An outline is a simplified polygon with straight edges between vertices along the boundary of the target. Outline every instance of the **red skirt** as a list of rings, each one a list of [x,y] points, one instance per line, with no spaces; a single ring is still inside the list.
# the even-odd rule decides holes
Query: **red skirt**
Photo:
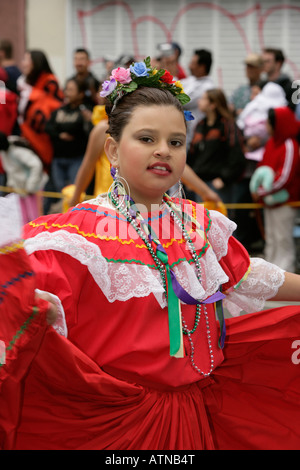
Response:
[[[5,358],[0,365],[0,449],[60,450],[84,449],[95,450],[186,450],[217,449],[221,450],[288,449],[300,449],[300,308],[295,306],[270,310],[227,320],[227,339],[224,351],[225,359],[209,378],[187,387],[175,390],[155,390],[112,377],[66,339],[58,335],[45,321],[45,303],[35,301],[32,292],[32,277],[27,273],[8,288],[2,281],[7,272],[2,269],[0,304],[1,320],[0,341],[9,342]],[[26,291],[31,293],[25,302],[30,306],[23,308]],[[14,288],[14,295],[9,295]]]

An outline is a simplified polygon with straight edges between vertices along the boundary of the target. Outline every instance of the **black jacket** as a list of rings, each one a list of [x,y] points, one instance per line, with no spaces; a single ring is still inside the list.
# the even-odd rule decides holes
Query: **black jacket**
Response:
[[[206,118],[199,122],[196,127],[191,145],[188,153],[187,162],[193,169],[199,177],[206,181],[210,181],[215,178],[220,177],[226,185],[230,184],[238,180],[242,175],[246,165],[246,161],[243,151],[243,136],[233,120],[229,121],[219,116],[213,126],[208,126]]]
[[[79,107],[71,108],[70,105],[65,105],[53,112],[48,122],[47,122],[45,130],[49,135],[53,145],[54,153],[53,158],[70,158],[83,157],[85,153],[86,147],[88,142],[89,134],[92,128],[92,123],[84,121],[81,111]],[[64,132],[71,134],[74,138],[74,140],[70,141],[63,140],[58,136]]]

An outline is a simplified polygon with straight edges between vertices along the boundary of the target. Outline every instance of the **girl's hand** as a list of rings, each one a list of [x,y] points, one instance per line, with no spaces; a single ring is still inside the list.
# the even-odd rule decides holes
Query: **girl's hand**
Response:
[[[208,188],[204,195],[204,192],[203,195],[203,200],[206,202],[213,202],[217,204],[222,202],[222,201],[218,194],[209,188]]]
[[[50,304],[49,305],[46,316],[47,323],[50,325],[54,324],[56,322],[58,315],[58,309],[56,304],[51,296],[47,293],[37,293],[35,298],[39,298],[44,300],[48,302]]]
[[[224,187],[224,183],[222,179],[218,177],[219,178],[215,178],[212,182],[213,187],[218,190],[218,189],[222,189]]]
[[[73,141],[75,137],[70,134],[66,132],[63,132],[59,134],[59,138],[62,140],[69,141]]]

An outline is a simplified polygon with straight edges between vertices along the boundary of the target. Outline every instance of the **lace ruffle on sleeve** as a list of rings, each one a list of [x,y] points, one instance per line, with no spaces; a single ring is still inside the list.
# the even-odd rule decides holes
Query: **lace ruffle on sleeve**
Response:
[[[264,307],[266,301],[273,298],[277,293],[280,287],[284,284],[285,278],[285,271],[278,267],[260,258],[252,258],[251,260],[249,274],[233,289],[229,293],[224,301],[224,306],[232,316],[238,316],[243,311],[250,313],[262,310]]]
[[[233,233],[236,229],[237,225],[218,211],[211,210],[210,213],[211,222],[211,226],[208,234],[208,238],[210,242],[213,247],[214,252],[218,260],[218,261],[226,255],[228,251],[228,242]]]

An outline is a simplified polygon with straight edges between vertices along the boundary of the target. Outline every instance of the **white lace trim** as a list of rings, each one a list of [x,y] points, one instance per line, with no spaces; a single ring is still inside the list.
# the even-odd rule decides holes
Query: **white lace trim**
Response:
[[[251,258],[251,270],[246,280],[244,281],[224,299],[224,306],[232,316],[238,316],[243,311],[250,313],[263,310],[266,301],[273,298],[277,293],[279,289],[285,282],[285,271],[278,267],[260,258]]]
[[[26,240],[24,245],[26,250],[29,255],[36,251],[51,250],[59,251],[67,254],[87,267],[93,278],[110,303],[116,300],[125,301],[133,297],[143,297],[147,296],[151,293],[160,294],[164,292],[163,288],[153,275],[152,270],[147,266],[143,266],[131,264],[109,263],[103,256],[99,247],[95,244],[76,234],[72,234],[63,230],[52,233],[48,232],[39,233],[36,237]]]
[[[125,301],[135,297],[145,297],[152,293],[162,308],[167,305],[162,282],[159,271],[143,265],[108,262],[103,256],[99,247],[79,235],[62,230],[53,233],[47,232],[40,233],[35,237],[25,241],[25,249],[29,255],[39,250],[56,250],[67,254],[87,267],[93,278],[110,303],[116,300]],[[185,261],[174,267],[175,275],[182,286],[192,296],[197,299],[203,299],[216,292],[219,286],[228,281],[228,277],[218,263],[211,247],[209,247],[204,257],[201,258],[202,280],[201,285],[198,281],[194,267]]]
[[[81,236],[62,230],[53,233],[45,232],[25,241],[25,248],[28,254],[41,250],[56,250],[67,254],[86,266],[97,284],[110,303],[116,300],[125,301],[135,297],[146,297],[152,293],[162,308],[167,305],[162,282],[159,271],[143,265],[108,262],[103,256],[99,247]],[[227,253],[228,239],[236,225],[220,213],[212,211],[212,224],[209,238],[212,245],[207,250],[205,254],[200,260],[202,275],[202,283],[198,282],[194,266],[185,261],[173,268],[178,281],[191,296],[199,300],[204,299],[216,292],[219,286],[228,282],[228,277],[219,264],[218,260]],[[284,271],[277,267],[261,259],[257,258],[251,260],[251,270],[246,280],[241,283],[239,287],[230,293],[224,301],[224,306],[233,316],[239,315],[241,311],[252,312],[262,310],[266,300],[273,298],[284,281]],[[222,243],[218,242],[222,238]]]
[[[230,237],[236,229],[237,225],[232,221],[226,217],[221,213],[217,211],[212,210],[208,213],[210,213],[211,222],[211,226],[208,235],[208,239],[212,246],[218,261],[222,258],[227,255],[228,249],[228,241]]]
[[[56,321],[52,326],[56,331],[56,332],[62,336],[67,337],[68,335],[68,331],[65,316],[65,312],[61,302],[59,298],[55,295],[49,292],[44,291],[37,289],[34,291],[39,294],[41,294],[45,293],[49,295],[50,295],[57,307],[57,312],[58,316]]]
[[[22,227],[23,225],[22,216],[19,198],[19,195],[13,193],[5,197],[0,197],[0,218],[1,222],[0,241],[0,246],[4,246],[11,243],[21,239],[22,237]]]

